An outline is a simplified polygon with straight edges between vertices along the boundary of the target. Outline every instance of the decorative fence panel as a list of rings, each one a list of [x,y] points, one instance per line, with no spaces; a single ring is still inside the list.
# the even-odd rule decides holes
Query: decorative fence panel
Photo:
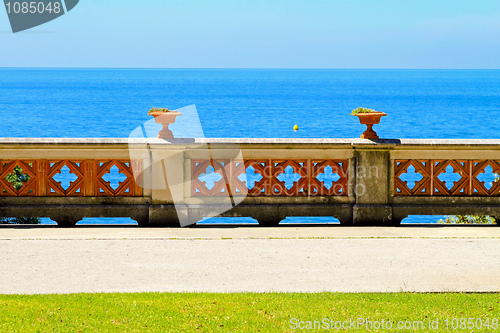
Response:
[[[347,196],[348,174],[348,160],[324,160],[302,159],[252,159],[241,161],[233,161],[222,159],[193,159],[191,165],[191,188],[192,196],[197,197],[223,196],[227,195],[236,196],[240,195],[257,196]]]
[[[394,196],[500,196],[500,160],[426,160],[414,159],[412,160],[394,160]],[[407,178],[408,180],[401,179],[403,177]],[[409,174],[413,173],[413,177]]]
[[[38,159],[34,160],[0,160],[0,196],[7,197],[32,196],[41,197],[142,197],[142,188],[136,185],[133,175],[133,162],[140,169],[141,161],[119,160],[115,159],[107,160],[47,160]]]

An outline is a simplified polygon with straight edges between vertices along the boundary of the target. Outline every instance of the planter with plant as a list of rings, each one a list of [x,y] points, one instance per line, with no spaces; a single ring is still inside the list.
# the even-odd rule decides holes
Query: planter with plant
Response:
[[[379,124],[380,120],[382,116],[387,116],[387,114],[383,112],[379,112],[374,110],[360,107],[361,108],[354,109],[350,114],[359,118],[361,124],[367,125],[367,129],[361,136],[361,138],[368,139],[380,139],[376,132],[372,128],[374,124]]]
[[[149,110],[148,114],[154,117],[156,123],[162,124],[163,128],[158,134],[158,138],[164,138],[162,139],[170,138],[174,138],[172,131],[168,128],[169,124],[175,123],[175,120],[177,116],[181,115],[181,113],[177,111],[172,111],[166,108],[154,108]]]

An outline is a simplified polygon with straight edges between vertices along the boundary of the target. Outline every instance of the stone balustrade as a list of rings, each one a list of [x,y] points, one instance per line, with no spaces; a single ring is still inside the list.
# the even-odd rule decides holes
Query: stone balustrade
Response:
[[[73,225],[84,217],[130,217],[143,226],[185,226],[194,224],[204,217],[221,216],[251,216],[265,226],[275,225],[288,216],[334,216],[347,225],[396,225],[409,215],[481,215],[500,216],[500,183],[494,176],[500,172],[500,140],[386,140],[338,139],[61,139],[1,138],[0,143],[0,217],[50,217],[61,225]],[[22,181],[12,182],[12,176],[21,175]]]

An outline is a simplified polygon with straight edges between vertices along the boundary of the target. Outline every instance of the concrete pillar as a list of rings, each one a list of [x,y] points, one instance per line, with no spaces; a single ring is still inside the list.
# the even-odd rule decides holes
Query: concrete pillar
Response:
[[[389,204],[389,191],[390,177],[389,172],[390,154],[388,149],[377,149],[373,147],[368,148],[357,148],[356,152],[355,179],[356,180],[355,189],[356,203],[353,208],[353,225],[393,225],[392,207]]]
[[[286,218],[286,214],[280,211],[279,207],[276,206],[271,208],[263,209],[260,208],[255,210],[255,211],[252,215],[258,222],[260,226],[270,227],[274,227],[278,226],[280,222]]]
[[[154,227],[176,227],[180,226],[178,214],[183,214],[183,212],[178,212],[176,208],[184,201],[184,151],[172,149],[166,145],[152,145],[151,148],[150,172],[146,173],[150,178],[145,181],[145,186],[151,190],[151,204],[149,208],[149,226]]]
[[[73,216],[70,214],[65,215],[63,214],[59,214],[59,215],[55,217],[50,218],[56,222],[57,222],[58,227],[73,227],[83,218]]]
[[[149,222],[148,227],[180,227],[178,216],[174,204],[170,204],[168,205],[151,205],[149,208]]]

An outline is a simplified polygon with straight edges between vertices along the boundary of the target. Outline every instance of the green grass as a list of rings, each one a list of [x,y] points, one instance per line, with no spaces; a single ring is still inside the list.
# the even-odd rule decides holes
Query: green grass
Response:
[[[134,293],[130,294],[81,294],[59,295],[0,295],[0,331],[5,332],[193,332],[216,332],[220,331],[241,332],[313,332],[319,330],[292,330],[292,318],[302,321],[320,321],[324,318],[343,320],[365,318],[374,321],[422,321],[427,326],[429,321],[438,319],[440,323],[439,329],[407,330],[405,331],[440,332],[456,331],[469,332],[480,330],[456,330],[446,329],[443,319],[462,318],[480,318],[484,323],[488,317],[491,326],[494,317],[500,319],[500,296],[496,294],[473,294],[451,293],[423,294],[418,293],[356,294],[324,293],[305,294],[301,293],[238,293],[224,294],[202,293]],[[482,331],[500,332],[500,328],[487,330],[483,327]],[[402,332],[394,327],[391,331]],[[324,329],[319,331],[338,331]]]

